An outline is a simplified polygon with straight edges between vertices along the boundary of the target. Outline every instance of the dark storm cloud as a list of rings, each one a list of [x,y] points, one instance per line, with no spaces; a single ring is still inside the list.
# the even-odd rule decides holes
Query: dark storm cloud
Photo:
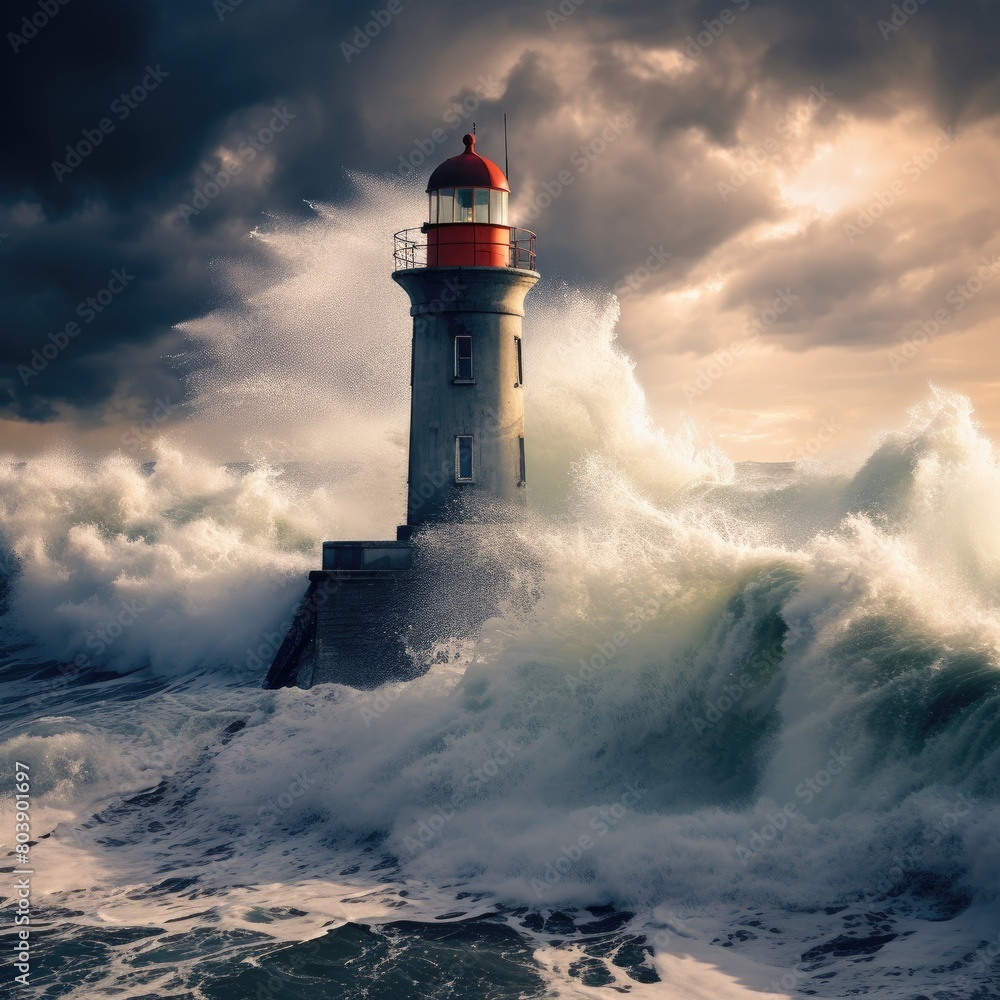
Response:
[[[388,10],[386,2],[322,3],[317,0],[175,0],[143,5],[69,0],[45,24],[38,2],[20,2],[0,18],[6,39],[0,75],[7,101],[0,183],[0,287],[5,306],[0,361],[0,407],[29,419],[49,419],[59,403],[100,407],[123,382],[142,383],[142,373],[126,365],[156,365],[148,349],[177,324],[217,303],[210,262],[222,256],[250,254],[244,236],[271,213],[304,212],[303,199],[336,199],[346,192],[343,168],[399,174],[399,163],[443,124],[452,102],[465,100],[491,138],[488,154],[500,159],[499,125],[503,111],[510,113],[512,171],[524,194],[570,170],[573,180],[532,225],[545,237],[547,269],[611,285],[657,246],[674,255],[655,280],[668,285],[741,228],[775,214],[772,193],[751,184],[738,200],[720,201],[716,186],[725,169],[706,158],[706,150],[733,145],[752,92],[774,93],[776,106],[821,82],[837,95],[822,114],[888,115],[900,100],[931,106],[943,123],[964,123],[997,110],[999,67],[994,55],[1000,11],[984,2],[956,8],[929,0],[893,21],[893,5],[854,0],[804,6],[791,0],[678,3],[585,0],[577,5],[552,2],[479,6],[430,0],[392,0],[399,12],[373,27],[371,11]],[[844,338],[828,321],[845,287],[867,287],[877,280],[876,236],[862,257],[816,235],[797,267],[814,294],[799,318],[815,322],[816,337]],[[107,287],[116,269],[136,276],[36,375],[22,367],[80,314],[78,305]],[[692,47],[696,65],[678,76],[636,72],[635,54]],[[431,161],[455,154],[472,115],[449,125]],[[776,278],[764,263],[731,294],[752,299]],[[626,112],[635,119],[580,170],[594,141]],[[74,167],[66,151],[89,137],[101,139]],[[212,177],[235,163],[240,172],[212,194]],[[16,40],[25,16],[43,25]],[[261,140],[277,114],[282,127]]]
[[[629,2],[587,3],[565,28],[585,27],[591,37],[605,42],[621,39],[649,46],[676,45],[711,28],[719,35],[700,51],[705,58],[731,43],[753,51],[758,62],[756,76],[794,90],[822,78],[846,102],[876,109],[886,89],[904,89],[933,103],[944,121],[970,121],[1000,109],[1000,66],[995,53],[1000,31],[1000,9],[988,0],[958,5],[925,0],[841,0],[807,4],[796,0],[699,0],[693,3],[658,4]],[[729,9],[732,23],[723,25],[719,15]]]
[[[825,72],[828,84],[847,101],[875,107],[887,89],[904,88],[932,103],[942,121],[953,124],[972,121],[1000,109],[1000,66],[996,58],[996,43],[1000,33],[1000,9],[987,0],[958,5],[925,0],[874,2],[867,0],[840,0],[839,4],[801,5],[792,0],[777,0],[760,6],[779,14],[784,28],[768,48],[761,69],[770,76],[794,84]]]
[[[0,176],[0,229],[9,235],[0,245],[6,332],[0,349],[0,390],[8,408],[34,419],[51,417],[55,401],[86,405],[107,399],[122,373],[115,373],[115,348],[156,340],[173,325],[216,302],[209,263],[221,255],[248,252],[242,241],[266,211],[300,211],[303,196],[335,196],[343,147],[361,147],[356,111],[346,96],[347,67],[334,41],[347,36],[352,12],[315,3],[238,5],[221,18],[211,2],[162,4],[151,8],[105,3],[96,11],[79,0],[71,0],[24,44],[8,38],[0,75],[5,91],[19,96],[7,109],[8,144]],[[194,216],[177,218],[177,208],[209,185],[220,164],[211,155],[220,143],[238,144],[269,126],[276,110],[295,117],[266,146],[246,148],[268,171],[262,183],[230,184]],[[115,268],[136,276],[126,289],[95,316],[85,302],[107,286]],[[39,372],[36,351],[55,351],[53,337],[75,320],[81,331]],[[6,14],[5,27],[22,38],[22,18],[38,14],[38,4],[24,4],[18,14]],[[248,180],[254,166],[242,160]]]

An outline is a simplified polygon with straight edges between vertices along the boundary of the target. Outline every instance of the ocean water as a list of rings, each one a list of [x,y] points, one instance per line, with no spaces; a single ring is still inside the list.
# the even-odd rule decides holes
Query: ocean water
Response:
[[[516,528],[425,531],[416,542],[442,568],[472,558],[492,567],[503,610],[474,642],[442,634],[411,649],[429,670],[416,682],[363,693],[334,686],[264,692],[260,682],[326,538],[390,537],[404,509],[409,324],[404,296],[389,280],[388,236],[423,211],[419,194],[360,177],[354,205],[314,207],[308,220],[277,220],[249,240],[246,260],[219,265],[219,302],[185,330],[184,372],[191,400],[149,413],[114,454],[88,455],[63,447],[25,461],[0,459],[0,532],[5,580],[0,628],[0,827],[5,981],[16,975],[17,884],[30,870],[30,985],[4,985],[3,996],[221,998],[803,997],[984,998],[1000,995],[1000,811],[998,776],[1000,677],[1000,468],[966,398],[937,389],[854,464],[735,465],[693,425],[655,426],[629,359],[615,342],[616,302],[603,292],[554,284],[531,293],[525,337],[530,516]],[[28,865],[16,863],[17,765],[30,788]]]

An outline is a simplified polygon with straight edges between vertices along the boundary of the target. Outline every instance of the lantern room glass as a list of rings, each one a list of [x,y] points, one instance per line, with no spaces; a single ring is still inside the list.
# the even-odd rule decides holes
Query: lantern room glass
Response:
[[[435,206],[432,204],[431,222],[452,222],[454,195],[454,189],[450,188],[442,189],[438,193],[438,210],[436,218],[433,210]]]
[[[508,192],[489,188],[445,188],[429,193],[428,220],[430,224],[471,223],[471,222],[506,226],[508,222]]]
[[[490,221],[489,216],[489,189],[476,188],[474,192],[475,207],[474,210],[474,220],[478,223],[487,223]]]
[[[465,223],[469,223],[474,221],[473,213],[474,209],[474,189],[470,188],[457,188],[455,192],[455,222]]]
[[[490,222],[495,225],[507,225],[508,217],[508,192],[492,189],[489,191],[490,199]]]

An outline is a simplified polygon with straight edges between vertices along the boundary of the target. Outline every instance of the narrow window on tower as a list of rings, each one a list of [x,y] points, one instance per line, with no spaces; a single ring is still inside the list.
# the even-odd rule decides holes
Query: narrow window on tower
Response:
[[[516,355],[516,378],[515,387],[520,387],[523,383],[522,343],[521,337],[514,336]]]
[[[518,486],[524,486],[526,482],[525,450],[523,437],[519,437],[519,479]]]
[[[473,453],[473,435],[457,435],[456,440],[456,482],[472,482],[474,478]]]
[[[467,335],[460,335],[454,337],[454,378],[459,381],[473,381],[472,355],[472,337]]]

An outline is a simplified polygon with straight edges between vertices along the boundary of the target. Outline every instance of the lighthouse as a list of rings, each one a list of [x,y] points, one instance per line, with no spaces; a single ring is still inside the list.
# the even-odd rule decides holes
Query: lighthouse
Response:
[[[509,183],[501,168],[475,151],[475,135],[464,135],[465,151],[442,162],[428,178],[428,220],[419,228],[396,233],[394,280],[408,293],[412,320],[411,392],[407,518],[399,537],[428,522],[510,519],[524,503],[526,478],[523,388],[522,322],[525,297],[537,281],[533,233],[511,227],[508,218]]]
[[[474,134],[463,137],[464,151],[443,161],[428,180],[428,218],[421,227],[395,233],[393,278],[409,296],[412,331],[410,366],[411,388],[406,522],[398,527],[395,540],[323,542],[322,568],[309,573],[310,585],[263,682],[270,688],[331,682],[364,689],[422,674],[407,652],[408,637],[431,628],[444,630],[435,640],[470,636],[495,610],[475,586],[476,567],[462,567],[470,579],[447,580],[440,570],[422,566],[410,538],[421,526],[510,522],[524,508],[527,477],[523,388],[522,322],[526,295],[540,278],[535,268],[534,234],[509,225],[509,185],[503,170],[476,151]],[[428,591],[448,588],[448,620],[427,614]]]

